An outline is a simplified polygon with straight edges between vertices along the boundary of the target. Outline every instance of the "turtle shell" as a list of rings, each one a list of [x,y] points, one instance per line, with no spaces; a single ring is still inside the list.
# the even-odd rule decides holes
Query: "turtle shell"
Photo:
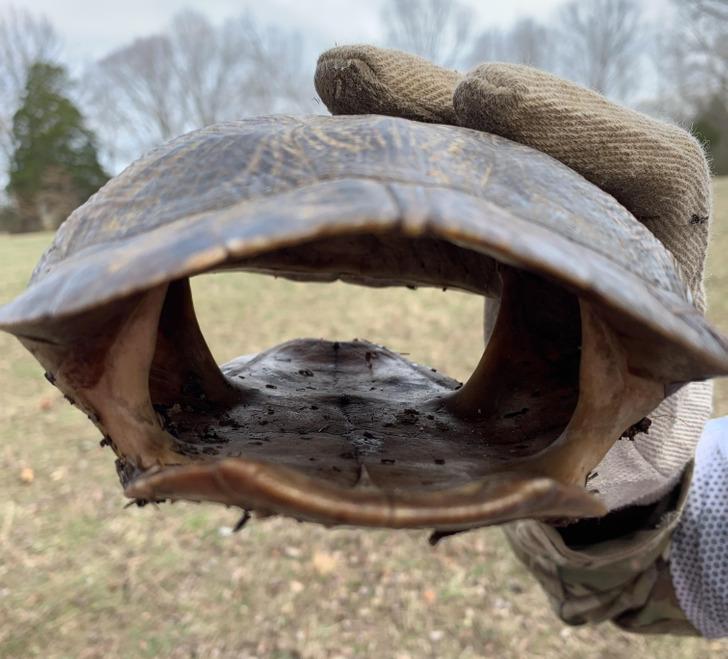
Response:
[[[187,134],[157,148],[125,170],[70,216],[37,266],[27,290],[0,310],[0,328],[17,335],[42,363],[54,381],[95,420],[118,455],[121,480],[132,497],[208,499],[328,523],[459,528],[523,517],[579,516],[601,512],[600,504],[580,489],[585,464],[565,479],[527,461],[559,442],[579,411],[591,360],[584,362],[585,345],[606,345],[624,361],[624,372],[659,386],[660,394],[644,404],[648,410],[681,383],[728,373],[728,344],[695,308],[670,254],[629,212],[607,194],[549,156],[496,136],[466,129],[378,116],[266,117],[221,124]],[[375,345],[297,341],[216,370],[195,322],[186,278],[215,269],[254,271],[313,281],[343,280],[366,285],[444,286],[503,299],[497,329],[479,368],[461,392],[450,378],[432,376]],[[320,416],[294,412],[306,398],[298,381],[279,368],[284,361],[327,382],[316,395],[319,409],[356,407],[338,427],[324,431]],[[291,427],[303,424],[310,448],[299,452],[288,436],[262,438],[276,449],[263,450],[247,421],[275,408]],[[516,381],[530,374],[555,393],[549,398],[522,391]],[[458,465],[443,478],[432,475],[439,451]],[[311,450],[342,477],[310,470]],[[381,370],[379,393],[369,394],[373,359]],[[372,409],[381,409],[383,397],[389,402],[385,417],[400,421],[374,423]],[[221,442],[199,439],[203,429],[217,423]],[[644,413],[635,408],[615,422],[630,425]],[[267,383],[278,390],[274,403],[260,395]],[[146,425],[159,425],[152,434],[133,425],[146,414]],[[412,414],[432,419],[431,427],[412,422]],[[531,358],[516,360],[520,344]],[[132,407],[137,417],[120,420]],[[246,377],[259,386],[241,386]]]

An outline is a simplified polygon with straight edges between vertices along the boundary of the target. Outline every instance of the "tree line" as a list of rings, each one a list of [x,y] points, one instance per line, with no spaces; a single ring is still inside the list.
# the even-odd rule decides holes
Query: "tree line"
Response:
[[[184,132],[216,122],[258,114],[322,112],[311,83],[311,68],[306,60],[304,36],[295,31],[263,26],[249,13],[214,24],[202,14],[188,9],[178,13],[161,33],[134,39],[87,66],[72,79],[63,60],[61,39],[48,19],[17,8],[0,13],[0,170],[5,172],[4,197],[0,194],[0,231],[25,231],[55,228],[108,179],[108,175],[155,145]],[[663,16],[647,16],[639,0],[566,0],[546,22],[524,17],[509,27],[476,31],[475,0],[387,0],[382,7],[383,44],[416,53],[440,64],[464,70],[482,61],[510,61],[538,67],[578,82],[643,111],[677,121],[691,130],[706,144],[716,174],[728,174],[728,0],[665,0]]]

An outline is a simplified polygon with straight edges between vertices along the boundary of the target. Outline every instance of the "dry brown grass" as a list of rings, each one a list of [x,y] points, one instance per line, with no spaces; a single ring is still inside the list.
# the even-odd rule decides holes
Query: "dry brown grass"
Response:
[[[715,215],[707,273],[707,282],[709,306],[709,316],[712,320],[724,333],[728,334],[728,176],[714,180],[715,202]],[[717,382],[716,386],[715,407],[714,411],[716,416],[728,415],[728,377]]]
[[[109,450],[100,449],[95,429],[45,382],[40,368],[12,337],[0,335],[0,397],[0,475],[0,657],[90,657],[115,656],[416,657],[694,657],[728,652],[728,644],[691,639],[631,637],[608,625],[568,629],[548,609],[543,594],[510,554],[498,530],[482,530],[451,538],[431,550],[423,533],[332,531],[282,520],[253,523],[241,534],[229,535],[236,512],[215,506],[184,505],[124,509]],[[220,361],[296,336],[362,337],[381,342],[461,378],[473,367],[481,346],[480,302],[473,296],[435,291],[369,290],[337,285],[302,285],[260,277],[227,274],[197,278],[194,289],[204,331]],[[728,260],[728,178],[717,182],[719,201],[709,284],[713,320],[728,331]],[[20,291],[49,234],[0,239],[0,299],[5,301]],[[728,414],[728,383],[720,384],[716,411]]]

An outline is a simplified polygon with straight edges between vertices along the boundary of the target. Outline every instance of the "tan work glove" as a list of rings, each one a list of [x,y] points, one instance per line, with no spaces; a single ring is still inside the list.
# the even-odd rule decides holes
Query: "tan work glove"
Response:
[[[333,114],[377,113],[430,122],[449,123],[497,134],[550,154],[616,198],[662,242],[673,255],[699,311],[705,308],[703,277],[712,204],[710,172],[701,147],[686,131],[614,104],[594,92],[529,67],[504,63],[483,64],[464,76],[408,54],[367,46],[345,46],[326,51],[319,59],[315,80],[319,95]],[[588,482],[612,511],[630,507],[632,521],[640,520],[644,528],[579,551],[571,550],[558,530],[536,521],[510,523],[505,530],[515,551],[542,583],[561,617],[572,623],[613,618],[632,628],[675,631],[675,621],[684,618],[676,608],[663,555],[678,515],[662,513],[679,508],[682,499],[669,498],[693,456],[697,442],[711,411],[712,383],[690,383],[665,400],[650,416],[649,432],[616,442]],[[603,539],[607,525],[585,531],[593,538]],[[694,631],[687,622],[682,629]]]

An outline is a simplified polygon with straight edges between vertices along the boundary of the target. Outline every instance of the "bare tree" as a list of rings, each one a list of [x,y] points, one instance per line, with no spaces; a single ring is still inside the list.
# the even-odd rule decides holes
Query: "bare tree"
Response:
[[[559,41],[561,48],[561,71],[569,77],[608,96],[626,98],[639,79],[645,32],[640,5],[634,0],[573,0],[562,7],[558,15],[559,23]]]
[[[212,25],[203,14],[189,10],[176,14],[168,30],[163,33],[137,40],[116,50],[97,62],[86,74],[86,99],[107,150],[107,158],[117,165],[136,157],[144,150],[185,131],[220,121],[256,114],[285,111],[292,112],[308,109],[314,96],[310,77],[302,69],[301,44],[298,35],[258,26],[250,15],[228,20],[219,26]]]
[[[507,48],[507,60],[551,71],[556,65],[555,48],[555,40],[551,29],[531,18],[523,18],[516,22],[509,32]]]
[[[696,91],[699,95],[701,87],[704,95],[706,91],[721,96],[728,103],[728,0],[687,0],[679,4],[680,9],[678,27],[679,46],[676,53],[682,60],[682,67],[689,84],[698,87]]]
[[[684,121],[691,119],[705,105],[716,98],[728,107],[728,0],[674,0],[673,5],[676,10],[673,19],[659,35],[653,55],[659,85],[656,102],[670,118]]]
[[[506,55],[508,34],[499,28],[495,27],[491,27],[478,34],[477,38],[474,39],[472,47],[466,58],[466,65],[469,67],[485,62],[502,61],[507,61]]]
[[[473,12],[471,8],[459,0],[388,0],[383,8],[381,17],[386,29],[387,42],[390,46],[423,56],[443,66],[456,66],[467,50],[472,32]]]
[[[692,130],[704,143],[711,159],[714,172],[728,175],[728,0],[676,0],[673,4],[676,10],[673,24],[661,36],[656,53],[656,67],[660,84],[658,89],[657,102],[663,114],[679,121]]]
[[[185,104],[185,116],[195,125],[208,125],[218,120],[224,114],[223,107],[239,99],[232,99],[230,91],[231,78],[237,67],[239,59],[245,57],[245,53],[238,51],[244,40],[239,36],[236,24],[227,23],[218,30],[200,13],[185,9],[173,18],[169,36],[171,49],[174,53],[170,63],[184,96],[177,100]]]
[[[687,5],[692,11],[709,19],[713,19],[724,22],[728,20],[728,0],[687,0]]]
[[[0,15],[0,159],[5,160],[11,151],[10,134],[13,115],[19,104],[20,95],[25,85],[27,73],[32,63],[38,61],[57,62],[61,49],[60,40],[51,23],[44,17],[11,6]]]
[[[503,61],[524,64],[546,70],[552,70],[556,67],[555,46],[555,40],[551,29],[532,18],[524,18],[519,20],[509,29],[505,32],[497,28],[488,29],[478,37],[468,58],[468,64],[473,65],[488,61]]]
[[[119,103],[117,110],[118,114],[129,113],[134,115],[133,127],[136,132],[148,132],[162,139],[168,139],[184,128],[184,120],[182,116],[180,100],[176,87],[173,48],[170,40],[165,34],[137,39],[130,44],[112,53],[99,61],[98,66],[105,78],[104,82],[113,93]]]
[[[240,19],[243,25],[249,60],[244,81],[245,94],[248,104],[248,114],[255,114],[276,112],[303,113],[312,111],[316,96],[314,90],[312,73],[303,64],[303,41],[299,33],[286,31],[276,27],[261,28],[248,16],[244,16]]]

